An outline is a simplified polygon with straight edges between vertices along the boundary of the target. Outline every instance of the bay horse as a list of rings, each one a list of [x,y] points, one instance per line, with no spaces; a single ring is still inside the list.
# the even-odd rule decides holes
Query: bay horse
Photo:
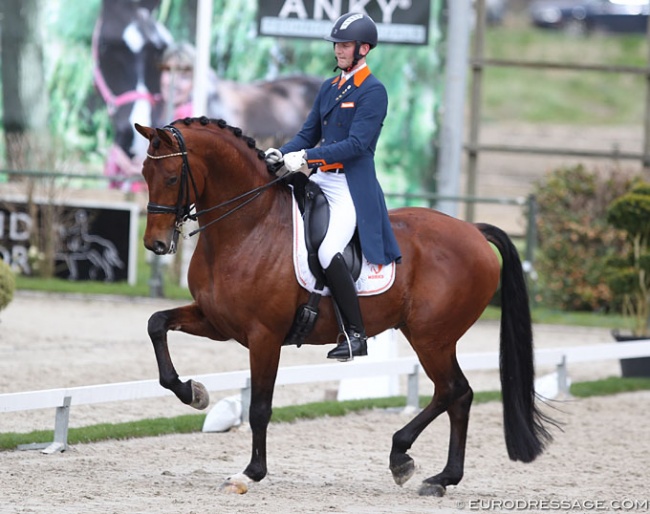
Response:
[[[168,349],[168,331],[173,330],[221,341],[234,339],[249,350],[251,382],[250,425],[252,432],[252,458],[244,470],[224,480],[223,490],[244,493],[250,483],[262,480],[267,475],[266,438],[272,411],[273,392],[283,342],[290,329],[297,307],[306,301],[309,293],[296,282],[292,260],[292,191],[270,172],[255,141],[224,121],[190,117],[163,128],[135,127],[150,143],[142,171],[150,192],[144,246],[158,255],[174,252],[181,225],[188,219],[198,219],[200,233],[187,276],[193,300],[189,305],[153,313],[147,329],[156,355],[160,384],[174,392],[183,403],[202,410],[210,403],[205,386],[192,380],[180,381]],[[448,461],[441,472],[424,480],[418,493],[442,497],[448,485],[458,484],[463,476],[468,421],[473,392],[456,359],[456,343],[485,310],[501,282],[502,306],[500,350],[500,366],[506,447],[511,460],[532,462],[552,439],[547,424],[554,422],[536,405],[531,319],[522,267],[514,244],[500,228],[485,224],[470,224],[427,208],[403,208],[390,211],[390,218],[403,255],[392,288],[380,295],[359,298],[367,333],[370,337],[393,327],[403,331],[436,389],[429,404],[393,436],[388,466],[397,485],[403,485],[415,472],[414,460],[407,453],[421,432],[438,416],[446,411],[450,421]],[[339,329],[330,298],[323,298],[320,315],[305,344],[335,343]],[[499,250],[502,266],[490,243]]]

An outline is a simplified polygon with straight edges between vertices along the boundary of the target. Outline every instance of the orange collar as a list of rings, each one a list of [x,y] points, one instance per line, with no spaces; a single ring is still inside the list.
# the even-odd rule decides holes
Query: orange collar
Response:
[[[370,67],[366,66],[361,69],[353,75],[353,79],[355,87],[359,87],[367,77],[371,75]],[[336,84],[341,80],[341,75],[339,74],[332,80],[332,84]]]
[[[357,72],[353,77],[355,86],[359,87],[368,76],[370,76],[371,72],[368,66],[365,66],[365,67]]]

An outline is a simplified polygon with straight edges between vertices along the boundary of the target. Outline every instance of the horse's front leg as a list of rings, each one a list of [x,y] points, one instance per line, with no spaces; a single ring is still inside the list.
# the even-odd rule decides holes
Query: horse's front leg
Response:
[[[209,394],[201,383],[190,380],[184,383],[180,380],[172,362],[168,347],[167,334],[169,330],[176,330],[199,336],[208,337],[212,339],[221,339],[208,322],[196,303],[183,307],[162,311],[155,312],[150,318],[148,324],[148,333],[153,345],[158,367],[160,384],[165,388],[171,390],[184,403],[198,409],[205,409],[209,404]]]
[[[267,437],[267,430],[272,414],[272,403],[274,387],[279,363],[281,347],[281,341],[274,341],[273,337],[269,336],[262,345],[249,345],[251,376],[251,400],[249,412],[249,421],[252,434],[252,452],[251,459],[244,471],[228,478],[222,485],[222,490],[241,494],[247,492],[247,484],[252,481],[259,482],[267,475],[266,447]]]

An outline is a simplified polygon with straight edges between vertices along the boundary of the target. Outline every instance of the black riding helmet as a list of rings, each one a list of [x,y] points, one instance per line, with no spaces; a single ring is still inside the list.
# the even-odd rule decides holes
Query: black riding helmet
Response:
[[[354,57],[353,68],[362,56],[359,54],[361,44],[368,43],[371,49],[376,47],[378,41],[377,28],[373,20],[367,15],[360,13],[348,13],[339,17],[336,21],[329,36],[325,36],[325,40],[333,42],[334,44],[344,42],[356,42]],[[333,69],[337,70],[338,66]]]

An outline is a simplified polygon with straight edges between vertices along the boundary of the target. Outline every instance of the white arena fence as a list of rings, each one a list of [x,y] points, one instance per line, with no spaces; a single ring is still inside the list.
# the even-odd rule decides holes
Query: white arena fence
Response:
[[[169,396],[174,394],[159,385],[158,379],[14,393],[0,394],[0,413],[52,408],[56,409],[53,443],[24,445],[20,449],[42,449],[45,454],[66,450],[67,444],[69,414],[71,405],[85,405]],[[416,356],[371,362],[356,361],[343,363],[281,367],[278,372],[276,385],[287,385],[375,377],[407,376],[407,391],[406,408],[415,410],[419,408],[418,379],[421,369]],[[608,360],[650,357],[650,339],[631,342],[539,349],[535,353],[535,366],[555,366],[557,374],[557,392],[567,396],[569,392],[567,365],[572,364]],[[240,389],[242,397],[242,421],[247,421],[250,398],[250,371],[241,371],[199,375],[190,378],[202,383],[210,392]],[[494,370],[499,368],[499,352],[458,353],[458,360],[462,370]]]

